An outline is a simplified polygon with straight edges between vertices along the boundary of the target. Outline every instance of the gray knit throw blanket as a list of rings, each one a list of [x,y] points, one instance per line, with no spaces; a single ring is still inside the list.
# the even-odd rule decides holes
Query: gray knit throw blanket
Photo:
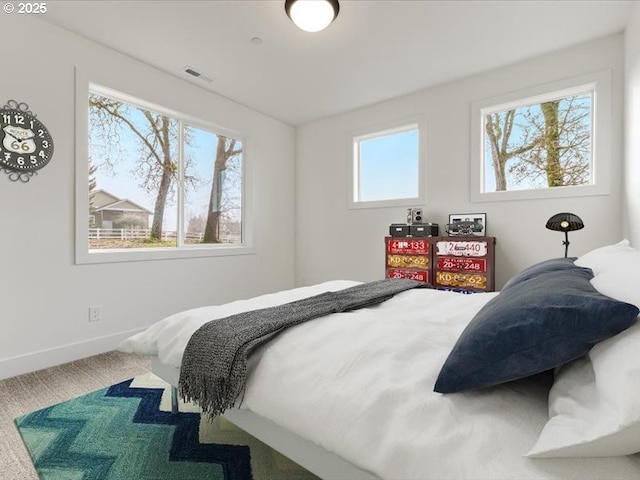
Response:
[[[414,288],[432,288],[429,284],[403,279],[386,279],[361,284],[338,291],[325,293],[277,306],[245,312],[207,322],[194,333],[187,344],[182,360],[179,383],[179,392],[183,399],[193,402],[200,406],[203,412],[216,416],[233,407],[244,391],[247,374],[247,358],[255,348],[274,337],[285,328],[332,313],[343,312],[376,305],[403,291]]]

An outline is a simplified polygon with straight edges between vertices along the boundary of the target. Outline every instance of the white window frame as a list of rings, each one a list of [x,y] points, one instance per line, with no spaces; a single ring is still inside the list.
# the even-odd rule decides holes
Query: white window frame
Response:
[[[425,146],[424,116],[414,116],[408,118],[360,130],[351,134],[350,145],[350,157],[348,179],[349,177],[348,209],[375,208],[422,205],[426,204],[425,175]],[[360,201],[356,200],[359,189],[359,153],[358,145],[359,141],[405,132],[417,129],[418,133],[418,196],[384,200],[366,201]]]
[[[156,260],[255,254],[256,250],[253,245],[252,218],[251,171],[248,150],[248,141],[243,135],[183,113],[179,112],[142,100],[138,97],[124,93],[124,89],[109,88],[102,86],[105,82],[92,81],[84,70],[76,68],[76,131],[75,192],[76,196],[75,223],[75,264],[111,263],[118,262]],[[89,210],[88,165],[89,140],[88,136],[89,122],[89,91],[109,96],[137,107],[150,110],[179,119],[191,126],[208,130],[242,141],[243,146],[242,213],[242,242],[231,244],[208,244],[168,247],[129,249],[111,249],[89,250],[89,224],[87,217]],[[183,201],[179,194],[179,202]],[[179,217],[178,224],[183,221]]]
[[[473,102],[471,109],[471,128],[470,177],[471,181],[470,194],[472,202],[498,201],[528,199],[561,198],[610,194],[611,180],[611,70],[604,70],[554,82],[488,99]],[[552,100],[589,91],[593,92],[592,145],[592,155],[590,173],[592,183],[584,185],[542,188],[538,189],[484,192],[485,178],[484,159],[485,126],[483,120],[487,114]]]

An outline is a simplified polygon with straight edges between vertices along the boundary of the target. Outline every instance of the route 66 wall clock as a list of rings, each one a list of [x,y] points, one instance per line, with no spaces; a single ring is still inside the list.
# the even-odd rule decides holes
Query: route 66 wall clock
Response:
[[[10,99],[0,110],[0,169],[6,173],[11,181],[17,181],[28,182],[37,171],[49,163],[53,154],[53,140],[51,134],[45,126],[29,108],[26,103],[19,103]]]

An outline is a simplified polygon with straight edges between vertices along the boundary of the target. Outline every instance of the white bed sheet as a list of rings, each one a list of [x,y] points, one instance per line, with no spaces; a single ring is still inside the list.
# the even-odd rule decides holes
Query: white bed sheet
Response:
[[[548,418],[547,405],[548,386],[543,382],[527,380],[472,393],[442,395],[432,391],[439,370],[460,333],[478,310],[497,293],[466,295],[435,290],[418,289],[404,292],[376,307],[331,315],[290,328],[254,352],[242,408],[247,408],[384,479],[485,479],[489,480],[538,479],[640,479],[640,456],[569,459],[538,459],[523,457],[534,444]],[[360,282],[333,281],[221,305],[194,309],[173,315],[123,342],[119,350],[158,356],[163,364],[179,367],[184,349],[192,333],[207,321],[243,311],[280,304],[329,290],[339,290]]]

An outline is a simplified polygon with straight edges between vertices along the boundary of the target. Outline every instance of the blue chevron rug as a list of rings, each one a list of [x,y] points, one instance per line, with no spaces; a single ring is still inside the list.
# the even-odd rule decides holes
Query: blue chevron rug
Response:
[[[153,375],[147,374],[77,398],[18,417],[15,421],[41,480],[250,480],[318,480],[315,476],[221,417],[213,421],[203,417],[191,406],[181,405],[181,413],[173,415],[169,412],[168,385]]]

